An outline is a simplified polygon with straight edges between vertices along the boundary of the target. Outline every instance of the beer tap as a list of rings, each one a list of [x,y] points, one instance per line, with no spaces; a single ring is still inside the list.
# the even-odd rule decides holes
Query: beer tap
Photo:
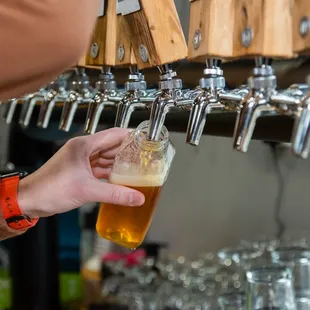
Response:
[[[255,67],[253,71],[253,75],[248,79],[249,94],[243,99],[240,105],[240,111],[237,116],[234,134],[233,148],[242,152],[246,152],[256,125],[256,120],[260,117],[264,116],[285,115],[293,116],[297,113],[298,107],[295,97],[276,90],[277,86],[276,78],[271,63],[271,58],[290,58],[293,56],[292,41],[292,9],[290,0],[285,0],[281,1],[273,1],[269,2],[253,1],[237,3],[236,12],[240,18],[236,19],[234,27],[234,57],[255,57]],[[277,20],[276,24],[273,20]]]
[[[11,124],[14,116],[17,105],[23,101],[23,98],[13,98],[9,100],[8,101],[4,106],[3,104],[4,109],[3,114],[3,119],[4,119],[6,124]]]
[[[85,125],[84,132],[90,134],[94,134],[97,128],[101,114],[104,108],[109,107],[114,107],[116,103],[109,99],[117,96],[117,87],[116,82],[109,66],[105,66],[107,67],[102,67],[102,71],[100,75],[99,74],[99,79],[96,83],[96,88],[97,92],[96,94],[89,103],[88,108]]]
[[[175,5],[174,0],[160,0],[156,1],[142,0],[133,5],[129,5],[126,1],[120,4],[119,11],[124,17],[127,23],[127,29],[131,38],[133,38],[132,45],[133,50],[137,63],[137,67],[141,70],[152,67],[157,67],[160,73],[159,90],[155,99],[151,104],[151,109],[147,139],[154,141],[159,139],[161,130],[167,113],[179,105],[179,108],[188,106],[189,102],[181,101],[182,97],[182,81],[178,78],[176,73],[172,68],[172,63],[178,61],[187,57],[187,46]],[[165,14],[160,13],[165,11]]]
[[[69,83],[69,87],[70,91],[66,100],[65,100],[61,115],[59,129],[66,132],[70,130],[73,120],[75,114],[77,110],[79,105],[88,104],[93,96],[93,90],[91,89],[89,79],[85,72],[85,68],[76,68],[76,78]]]
[[[65,75],[61,75],[58,77],[49,84],[47,88],[47,91],[44,96],[44,99],[40,107],[39,116],[38,115],[37,126],[40,128],[47,128],[54,108],[57,104],[62,103],[64,103],[67,97],[67,79],[63,76]]]
[[[309,91],[304,97],[300,105],[300,113],[296,117],[294,124],[291,141],[291,147],[293,154],[300,158],[304,159],[308,158],[310,150],[310,93]],[[308,0],[299,0],[295,1],[293,9],[293,49],[296,54],[304,54],[309,55],[310,51],[310,4]],[[308,86],[310,87],[310,76],[308,76],[307,81]]]
[[[125,84],[125,93],[122,99],[118,103],[117,107],[117,111],[115,123],[115,127],[127,128],[129,124],[132,113],[136,110],[141,109],[146,109],[146,102],[153,102],[153,97],[147,97],[146,94],[147,85],[144,79],[144,75],[140,72],[136,66],[130,66],[130,73],[128,77],[128,81]]]
[[[236,9],[231,2],[224,5],[222,0],[191,0],[190,7],[190,22],[188,48],[188,57],[190,61],[201,62],[203,59],[206,64],[203,77],[200,80],[196,93],[190,115],[187,130],[186,142],[195,146],[199,145],[200,139],[205,126],[208,114],[221,111],[231,111],[236,112],[239,108],[239,104],[242,99],[248,92],[247,87],[242,86],[235,90],[229,91],[225,90],[225,80],[220,65],[223,59],[233,58],[233,43],[234,39],[231,30],[235,23],[234,14]],[[225,38],[225,44],[223,44],[223,38]]]
[[[35,106],[38,102],[42,104],[45,98],[46,92],[46,87],[42,88],[37,92],[30,94],[26,95],[24,99],[19,118],[18,123],[24,128],[28,127],[30,122],[33,111]]]

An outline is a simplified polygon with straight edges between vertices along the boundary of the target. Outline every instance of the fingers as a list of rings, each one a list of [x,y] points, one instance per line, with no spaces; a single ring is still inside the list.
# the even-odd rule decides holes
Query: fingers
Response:
[[[94,178],[89,180],[86,185],[85,192],[86,197],[85,197],[88,202],[102,202],[125,206],[141,206],[144,202],[145,199],[143,194],[138,191],[122,186],[103,182],[98,180]]]
[[[94,177],[98,179],[104,179],[108,180],[110,176],[112,169],[112,167],[104,167],[106,168],[98,167],[93,167],[92,170]]]
[[[90,149],[89,147],[90,154],[93,154],[102,151],[108,150],[115,147],[120,145],[123,141],[130,131],[131,130],[120,128],[113,128],[99,132],[87,137],[88,145],[89,143]]]
[[[110,159],[102,158],[100,157],[92,161],[91,162],[91,167],[107,167],[112,166],[114,162],[114,158]]]

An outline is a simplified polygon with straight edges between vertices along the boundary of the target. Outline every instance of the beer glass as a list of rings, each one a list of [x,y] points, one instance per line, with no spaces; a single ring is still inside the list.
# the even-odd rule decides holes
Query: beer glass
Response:
[[[104,203],[101,204],[96,226],[97,231],[100,236],[109,240],[121,246],[131,249],[137,248],[143,241],[151,221],[162,188],[165,182],[169,172],[171,164],[175,154],[175,149],[169,139],[168,130],[163,125],[159,141],[151,141],[147,140],[146,135],[149,121],[144,121],[132,132],[127,137],[123,142],[118,153],[115,158],[109,180],[110,183],[126,186],[137,190],[143,193],[145,197],[145,201],[143,205],[139,207],[130,207]]]
[[[282,264],[286,266],[291,268],[293,273],[294,279],[294,285],[296,298],[297,308],[299,310],[310,309],[310,250],[305,249],[300,247],[284,247],[278,248],[272,253],[272,259],[274,263]]]
[[[247,309],[250,310],[262,309],[275,310],[296,310],[295,296],[293,286],[292,273],[290,269],[284,266],[274,265],[258,267],[249,271],[246,273],[247,283]]]

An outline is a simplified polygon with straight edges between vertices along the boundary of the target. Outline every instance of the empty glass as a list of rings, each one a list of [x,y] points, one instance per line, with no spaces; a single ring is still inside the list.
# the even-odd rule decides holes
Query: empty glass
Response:
[[[272,254],[272,261],[275,263],[283,264],[286,266],[291,268],[293,273],[294,279],[294,285],[296,297],[297,309],[310,309],[310,251],[306,250],[301,247],[283,247],[275,250]]]
[[[244,292],[231,292],[219,296],[218,299],[218,303],[221,310],[246,310],[246,296]]]
[[[296,310],[295,300],[292,276],[292,273],[290,269],[284,266],[274,265],[265,266],[254,268],[246,273],[247,283],[247,309],[250,310],[266,309],[271,310],[271,309],[288,310]]]

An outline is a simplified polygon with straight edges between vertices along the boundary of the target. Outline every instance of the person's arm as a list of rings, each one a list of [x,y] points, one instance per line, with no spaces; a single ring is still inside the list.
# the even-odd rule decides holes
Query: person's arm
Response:
[[[95,23],[99,8],[99,0],[0,0],[0,65],[1,69],[0,80],[0,100],[21,96],[26,93],[35,91],[49,82],[67,68],[76,64],[88,47],[89,42]]]
[[[103,202],[117,204],[124,206],[141,206],[144,202],[144,198],[143,194],[130,188],[118,185],[102,182],[101,179],[108,180],[115,157],[124,139],[127,135],[129,131],[125,129],[113,128],[88,136],[78,137],[70,140],[45,164],[38,170],[20,181],[18,191],[18,203],[21,211],[32,219],[36,219],[66,212],[79,207],[86,203],[93,202]],[[0,212],[0,240],[23,233],[24,231],[9,229]]]

